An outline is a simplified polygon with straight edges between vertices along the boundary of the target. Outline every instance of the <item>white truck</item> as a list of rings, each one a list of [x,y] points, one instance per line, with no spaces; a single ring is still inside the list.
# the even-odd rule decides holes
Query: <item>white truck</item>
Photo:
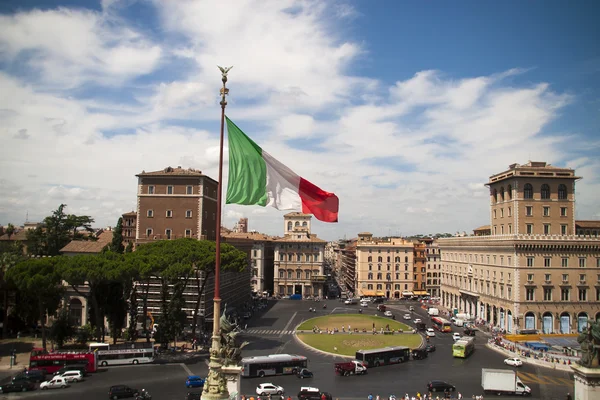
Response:
[[[348,362],[336,363],[334,364],[336,374],[341,376],[356,375],[365,374],[367,373],[367,369],[361,361],[353,360]]]
[[[515,394],[525,396],[531,395],[531,389],[520,380],[516,372],[512,370],[494,369],[488,369],[484,368],[482,371],[482,387],[485,393],[490,393],[499,395],[504,394]]]
[[[432,307],[428,309],[428,314],[431,316],[438,316],[439,314],[439,309]]]

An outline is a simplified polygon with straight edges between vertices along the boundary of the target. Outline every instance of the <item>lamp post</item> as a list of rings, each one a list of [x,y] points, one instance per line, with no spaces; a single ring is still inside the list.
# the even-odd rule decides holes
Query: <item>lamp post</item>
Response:
[[[221,301],[220,294],[221,237],[220,232],[221,220],[222,186],[224,129],[226,100],[229,90],[226,86],[228,72],[232,67],[225,68],[219,67],[222,74],[221,103],[220,149],[219,168],[218,177],[217,192],[216,231],[216,252],[215,259],[213,313],[213,326],[212,341],[210,352],[209,372],[203,389],[202,400],[221,400],[229,398],[226,379],[222,373],[220,333],[220,305]]]

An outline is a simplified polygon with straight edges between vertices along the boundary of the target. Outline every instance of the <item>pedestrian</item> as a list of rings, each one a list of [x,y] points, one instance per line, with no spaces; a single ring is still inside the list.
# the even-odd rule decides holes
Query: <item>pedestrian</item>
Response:
[[[323,393],[321,396],[321,400],[327,400],[326,397],[327,396]]]
[[[246,396],[244,395],[242,395],[240,400],[246,400]]]
[[[459,391],[457,399],[462,399],[463,397],[461,393]]]
[[[567,393],[566,398],[566,400],[572,400],[572,397],[570,393]]]
[[[418,400],[419,399],[420,400],[421,399],[421,395],[420,392],[417,392],[416,396]]]
[[[373,400],[373,396],[371,393],[369,394],[367,399],[369,400]]]
[[[376,400],[380,400],[380,396],[378,395],[376,395]],[[322,400],[324,400],[323,398]]]

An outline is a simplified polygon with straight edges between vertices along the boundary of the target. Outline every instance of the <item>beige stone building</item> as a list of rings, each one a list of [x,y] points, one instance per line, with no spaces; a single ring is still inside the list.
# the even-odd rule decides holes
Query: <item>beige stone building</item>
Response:
[[[274,291],[281,296],[296,294],[304,296],[323,296],[323,286],[327,280],[324,274],[324,256],[326,241],[318,238],[315,234],[311,234],[311,215],[292,211],[284,216],[284,238],[274,240]]]
[[[459,312],[463,312],[510,332],[526,329],[534,329],[547,333],[569,333],[580,330],[586,325],[588,319],[600,319],[600,238],[592,236],[575,234],[575,181],[579,179],[572,169],[554,167],[542,162],[531,162],[525,165],[511,164],[508,170],[492,176],[487,184],[490,189],[490,235],[448,238],[439,239],[442,268],[441,297],[442,305]]]
[[[437,241],[433,239],[420,239],[426,246],[425,250],[426,262],[426,284],[425,288],[427,293],[428,293],[433,297],[440,297],[441,270],[440,251]]]
[[[408,297],[413,295],[414,281],[414,251],[413,243],[400,238],[376,239],[370,232],[358,233],[358,239],[356,245],[356,296],[382,296],[390,298]]]

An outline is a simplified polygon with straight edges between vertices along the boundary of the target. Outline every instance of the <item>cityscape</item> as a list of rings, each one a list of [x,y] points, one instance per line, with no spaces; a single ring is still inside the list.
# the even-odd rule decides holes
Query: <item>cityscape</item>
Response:
[[[512,398],[591,400],[600,398],[600,239],[597,83],[599,53],[590,38],[600,33],[591,15],[599,9],[593,2],[567,7],[553,0],[542,10],[537,4],[489,5],[466,3],[432,10],[417,4],[251,0],[166,2],[97,0],[48,3],[37,0],[0,6],[0,84],[7,94],[0,109],[3,172],[0,181],[0,398],[94,399],[99,398],[238,400],[363,400]]]

